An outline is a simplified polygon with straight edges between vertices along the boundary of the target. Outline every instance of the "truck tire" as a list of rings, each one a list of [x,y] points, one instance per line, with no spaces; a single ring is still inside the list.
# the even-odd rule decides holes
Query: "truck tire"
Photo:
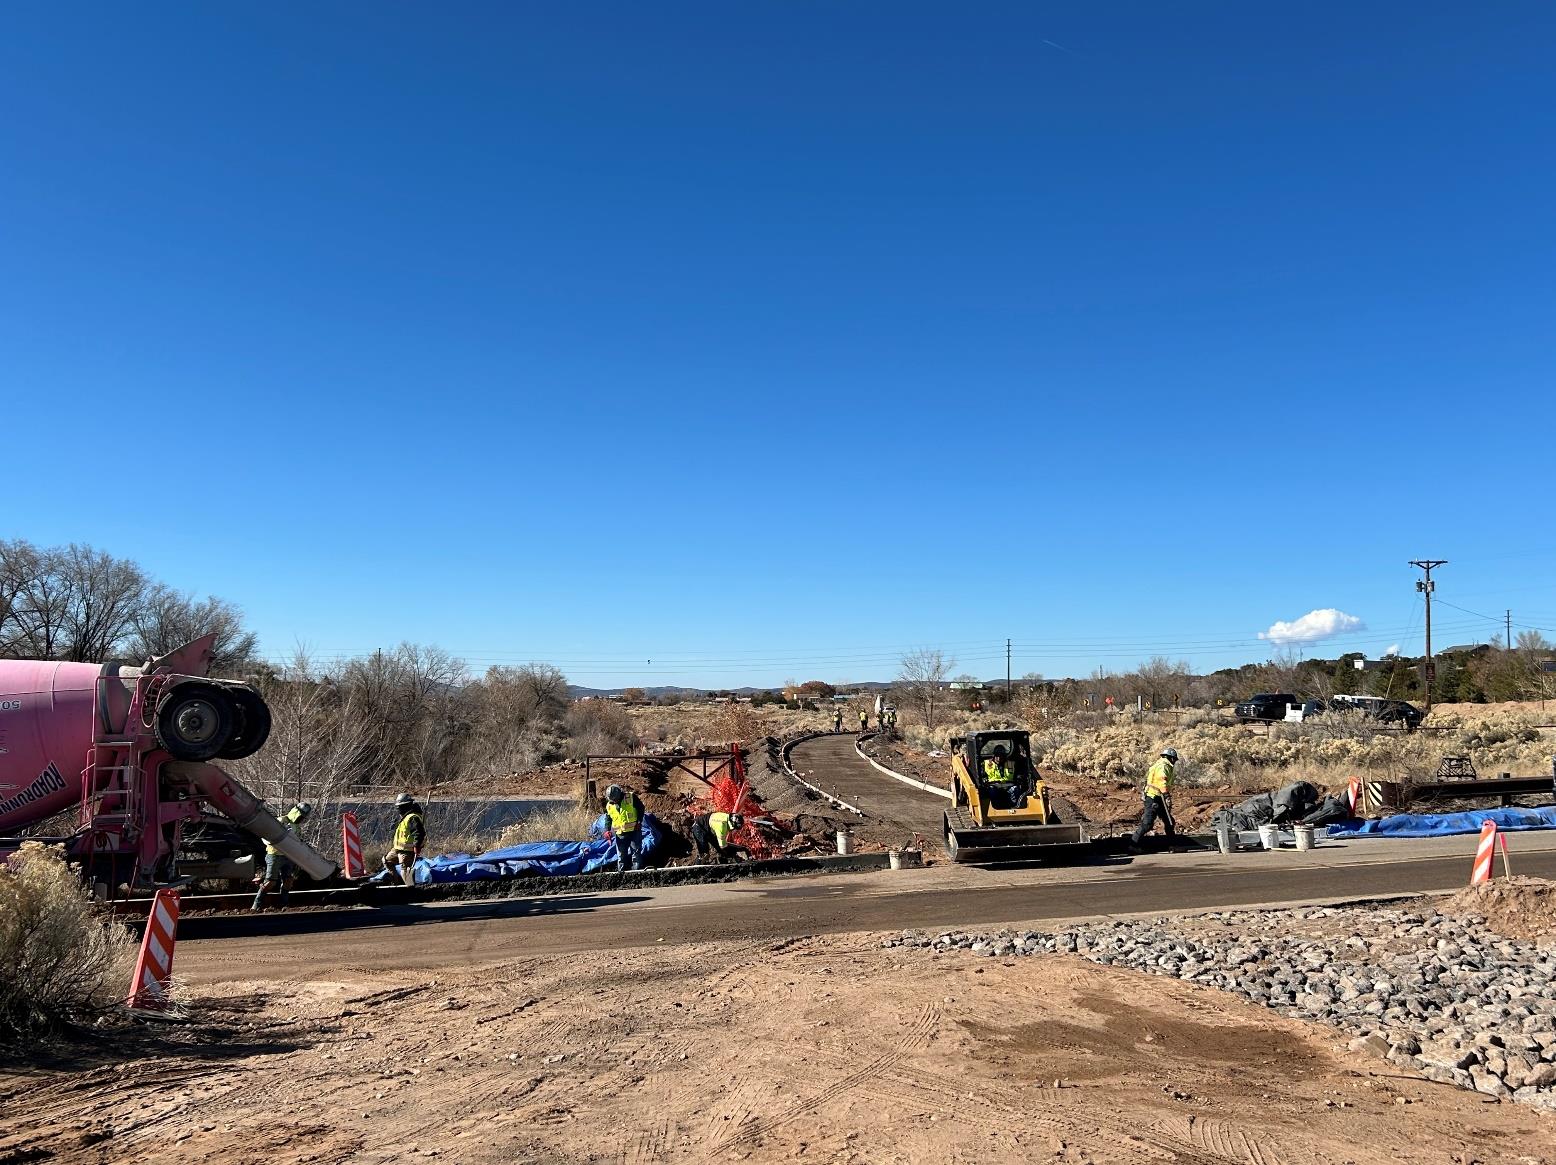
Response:
[[[258,751],[266,741],[271,730],[272,722],[270,710],[260,694],[247,688],[226,689],[226,694],[230,696],[235,714],[233,732],[228,742],[217,755],[223,759],[242,759]]]
[[[185,683],[174,686],[162,700],[156,712],[155,734],[162,747],[178,761],[204,761],[216,757],[228,744],[233,734],[236,717],[232,701],[220,688],[204,683]]]

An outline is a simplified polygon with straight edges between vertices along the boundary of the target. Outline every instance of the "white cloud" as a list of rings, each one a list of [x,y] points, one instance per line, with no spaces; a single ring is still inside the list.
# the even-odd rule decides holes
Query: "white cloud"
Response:
[[[1398,656],[1400,651],[1400,644],[1392,644],[1383,653],[1383,658]]]
[[[1261,632],[1259,637],[1280,644],[1315,642],[1365,628],[1362,620],[1334,608],[1314,609],[1294,621],[1275,621],[1266,632]]]

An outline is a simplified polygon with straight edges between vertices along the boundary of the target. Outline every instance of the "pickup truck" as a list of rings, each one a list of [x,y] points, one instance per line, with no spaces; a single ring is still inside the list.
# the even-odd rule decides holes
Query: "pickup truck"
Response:
[[[1304,702],[1295,695],[1287,693],[1262,693],[1254,695],[1234,706],[1234,714],[1238,720],[1252,722],[1281,722],[1287,719],[1288,710],[1294,705],[1300,706]]]

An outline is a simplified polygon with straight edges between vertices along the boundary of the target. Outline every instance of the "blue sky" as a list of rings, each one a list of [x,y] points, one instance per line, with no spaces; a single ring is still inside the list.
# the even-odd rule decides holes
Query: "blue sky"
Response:
[[[325,656],[408,640],[443,644],[473,664],[551,658],[582,684],[887,678],[904,648],[941,645],[974,674],[1003,673],[1003,639],[1016,640],[1016,673],[1079,674],[1164,653],[1206,669],[1269,655],[1263,629],[1334,607],[1365,627],[1306,651],[1420,649],[1420,609],[1407,559],[1439,557],[1440,643],[1484,637],[1509,605],[1516,625],[1556,627],[1551,475],[1556,77],[1548,67],[1556,7],[1446,5],[751,3],[34,5],[7,10],[0,55],[0,382],[9,488],[0,536],[90,543],[136,559],[168,582],[239,602],[274,655],[303,643]]]

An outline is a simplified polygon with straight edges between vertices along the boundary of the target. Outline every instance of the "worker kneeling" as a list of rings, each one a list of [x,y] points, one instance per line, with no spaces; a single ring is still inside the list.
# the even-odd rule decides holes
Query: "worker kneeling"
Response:
[[[728,844],[730,834],[744,825],[743,815],[736,813],[711,812],[697,816],[692,822],[692,835],[699,861],[707,861],[710,857],[718,864],[735,861],[746,855],[745,848]]]
[[[637,794],[613,784],[606,791],[606,811],[618,859],[618,871],[642,869],[642,833],[641,824],[645,810]]]
[[[290,859],[280,852],[272,842],[267,840],[264,845],[265,864],[251,908],[254,912],[264,909],[267,892],[278,891],[279,903],[282,908],[286,906],[290,888],[295,879],[296,870]],[[305,801],[296,804],[285,816],[281,822],[287,833],[294,833],[311,815],[311,806]]]
[[[421,807],[409,793],[401,793],[396,798],[395,805],[399,818],[394,834],[393,847],[383,858],[383,865],[386,870],[397,875],[406,886],[414,885],[414,865],[421,855],[425,842],[425,826]]]

